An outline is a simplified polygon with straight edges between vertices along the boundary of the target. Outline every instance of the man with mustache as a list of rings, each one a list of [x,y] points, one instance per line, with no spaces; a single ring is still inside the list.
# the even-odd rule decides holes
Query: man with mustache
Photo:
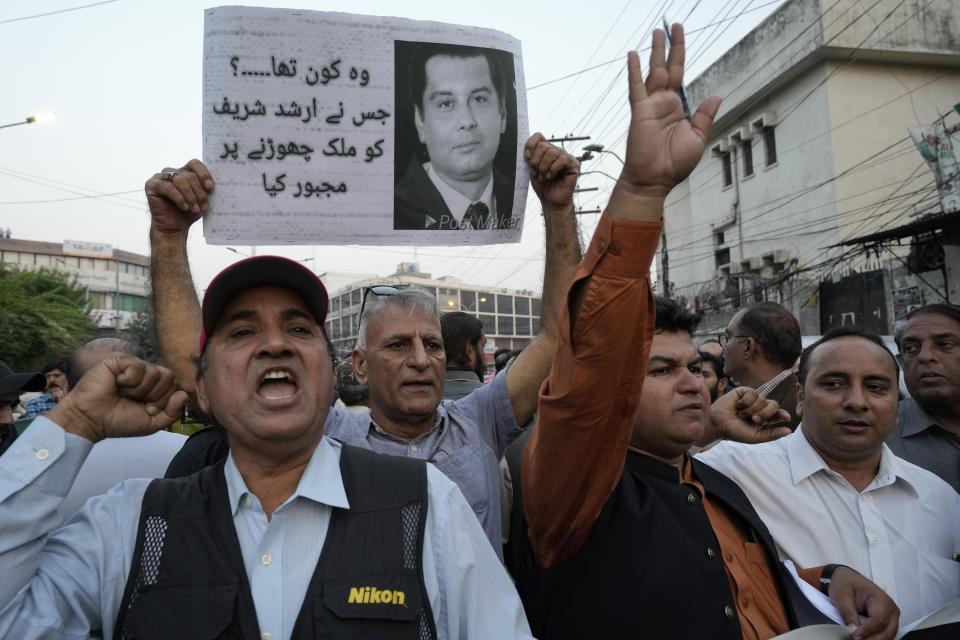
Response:
[[[505,449],[526,427],[535,412],[539,387],[549,371],[562,295],[581,255],[572,200],[580,163],[537,133],[529,138],[524,150],[532,187],[544,205],[545,249],[541,332],[511,367],[488,384],[459,400],[444,400],[445,355],[439,312],[434,295],[424,289],[375,286],[365,289],[361,309],[358,342],[352,356],[357,379],[370,390],[370,411],[357,414],[335,409],[329,414],[325,433],[344,442],[381,453],[428,460],[456,482],[474,510],[498,555],[502,554],[499,461]],[[197,302],[185,246],[190,225],[201,216],[215,182],[203,164],[195,159],[180,169],[160,172],[146,182],[151,214],[151,270],[158,338],[165,362],[176,372],[183,389],[193,395],[192,377],[197,344],[189,337],[198,333]],[[226,441],[221,432],[209,429],[193,436],[173,461],[167,475],[187,475],[226,456]]]
[[[642,77],[637,53],[628,54],[628,75],[631,118],[623,171],[568,293],[552,368],[541,390],[537,423],[524,452],[521,480],[529,552],[517,572],[519,589],[534,633],[544,640],[593,637],[695,638],[764,640],[816,620],[780,565],[770,534],[735,482],[689,456],[690,447],[731,434],[714,428],[736,426],[733,408],[761,424],[777,415],[775,403],[768,407],[755,391],[743,389],[724,395],[712,410],[693,335],[697,319],[674,301],[652,299],[648,274],[662,229],[663,206],[669,191],[688,176],[704,154],[720,100],[711,96],[687,119],[681,99],[684,59],[683,27],[673,24],[671,53],[665,54],[665,32],[655,29],[646,82]],[[826,589],[847,622],[856,626],[853,638],[892,638],[897,628],[896,606],[881,590],[850,568],[808,568],[804,578]],[[790,430],[755,430],[746,425],[748,435],[771,439]]]
[[[88,372],[73,391],[46,416],[38,418],[0,461],[0,637],[27,640],[54,637],[311,639],[316,638],[531,638],[518,597],[459,489],[425,461],[376,454],[337,442],[323,434],[335,384],[331,348],[323,327],[329,301],[322,283],[308,268],[287,258],[259,256],[229,266],[212,281],[204,297],[195,384],[199,407],[229,434],[228,458],[189,477],[170,480],[129,480],[87,503],[64,527],[56,530],[58,508],[92,445],[103,438],[146,435],[173,423],[187,399],[171,372],[125,355],[111,356]]]
[[[887,444],[895,454],[936,474],[960,493],[960,306],[946,303],[938,303],[924,306],[910,313],[906,322],[896,336],[903,363],[905,383],[911,396],[900,403],[898,424],[887,439]]]
[[[754,445],[723,442],[696,457],[739,483],[769,529],[781,556],[803,567],[837,562],[853,568],[885,590],[899,607],[906,625],[960,597],[960,564],[953,559],[960,550],[960,496],[937,476],[894,455],[883,443],[897,420],[898,365],[879,337],[847,326],[831,330],[801,353],[797,391],[802,420],[796,432],[772,443]]]

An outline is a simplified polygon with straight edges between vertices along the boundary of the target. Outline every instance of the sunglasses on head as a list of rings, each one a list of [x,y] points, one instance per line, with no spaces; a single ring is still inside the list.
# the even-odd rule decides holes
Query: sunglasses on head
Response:
[[[360,310],[358,317],[358,332],[362,319],[369,293],[379,297],[387,297],[397,295],[404,286],[382,285],[373,285],[364,288],[363,293]]]

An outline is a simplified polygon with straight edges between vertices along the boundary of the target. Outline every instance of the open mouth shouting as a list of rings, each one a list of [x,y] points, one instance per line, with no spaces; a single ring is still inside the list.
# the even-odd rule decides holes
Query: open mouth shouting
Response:
[[[272,403],[283,403],[296,397],[299,392],[299,385],[295,374],[287,368],[271,368],[262,375],[258,382],[256,393],[260,398]]]

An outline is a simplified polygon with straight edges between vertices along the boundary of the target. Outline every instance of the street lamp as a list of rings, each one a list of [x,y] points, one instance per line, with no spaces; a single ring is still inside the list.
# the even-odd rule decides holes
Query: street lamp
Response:
[[[619,160],[621,164],[625,164],[622,158],[614,152],[607,150],[605,150],[604,145],[598,144],[591,144],[583,147],[585,154],[580,157],[581,161],[588,160],[593,158],[593,153],[606,153],[612,155]]]
[[[23,125],[36,123],[41,124],[49,122],[57,118],[56,114],[52,112],[43,112],[28,117],[24,120],[19,122],[4,125],[0,125],[0,129]]]

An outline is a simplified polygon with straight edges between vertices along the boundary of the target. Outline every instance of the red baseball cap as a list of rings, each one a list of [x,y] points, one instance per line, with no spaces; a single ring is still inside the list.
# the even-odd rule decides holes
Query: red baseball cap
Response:
[[[202,322],[200,337],[200,354],[204,353],[207,342],[228,303],[238,294],[247,289],[259,286],[274,285],[290,289],[298,293],[304,301],[325,334],[325,319],[328,307],[328,296],[323,284],[314,272],[299,262],[281,256],[254,256],[230,265],[215,276],[205,292],[201,310]]]

